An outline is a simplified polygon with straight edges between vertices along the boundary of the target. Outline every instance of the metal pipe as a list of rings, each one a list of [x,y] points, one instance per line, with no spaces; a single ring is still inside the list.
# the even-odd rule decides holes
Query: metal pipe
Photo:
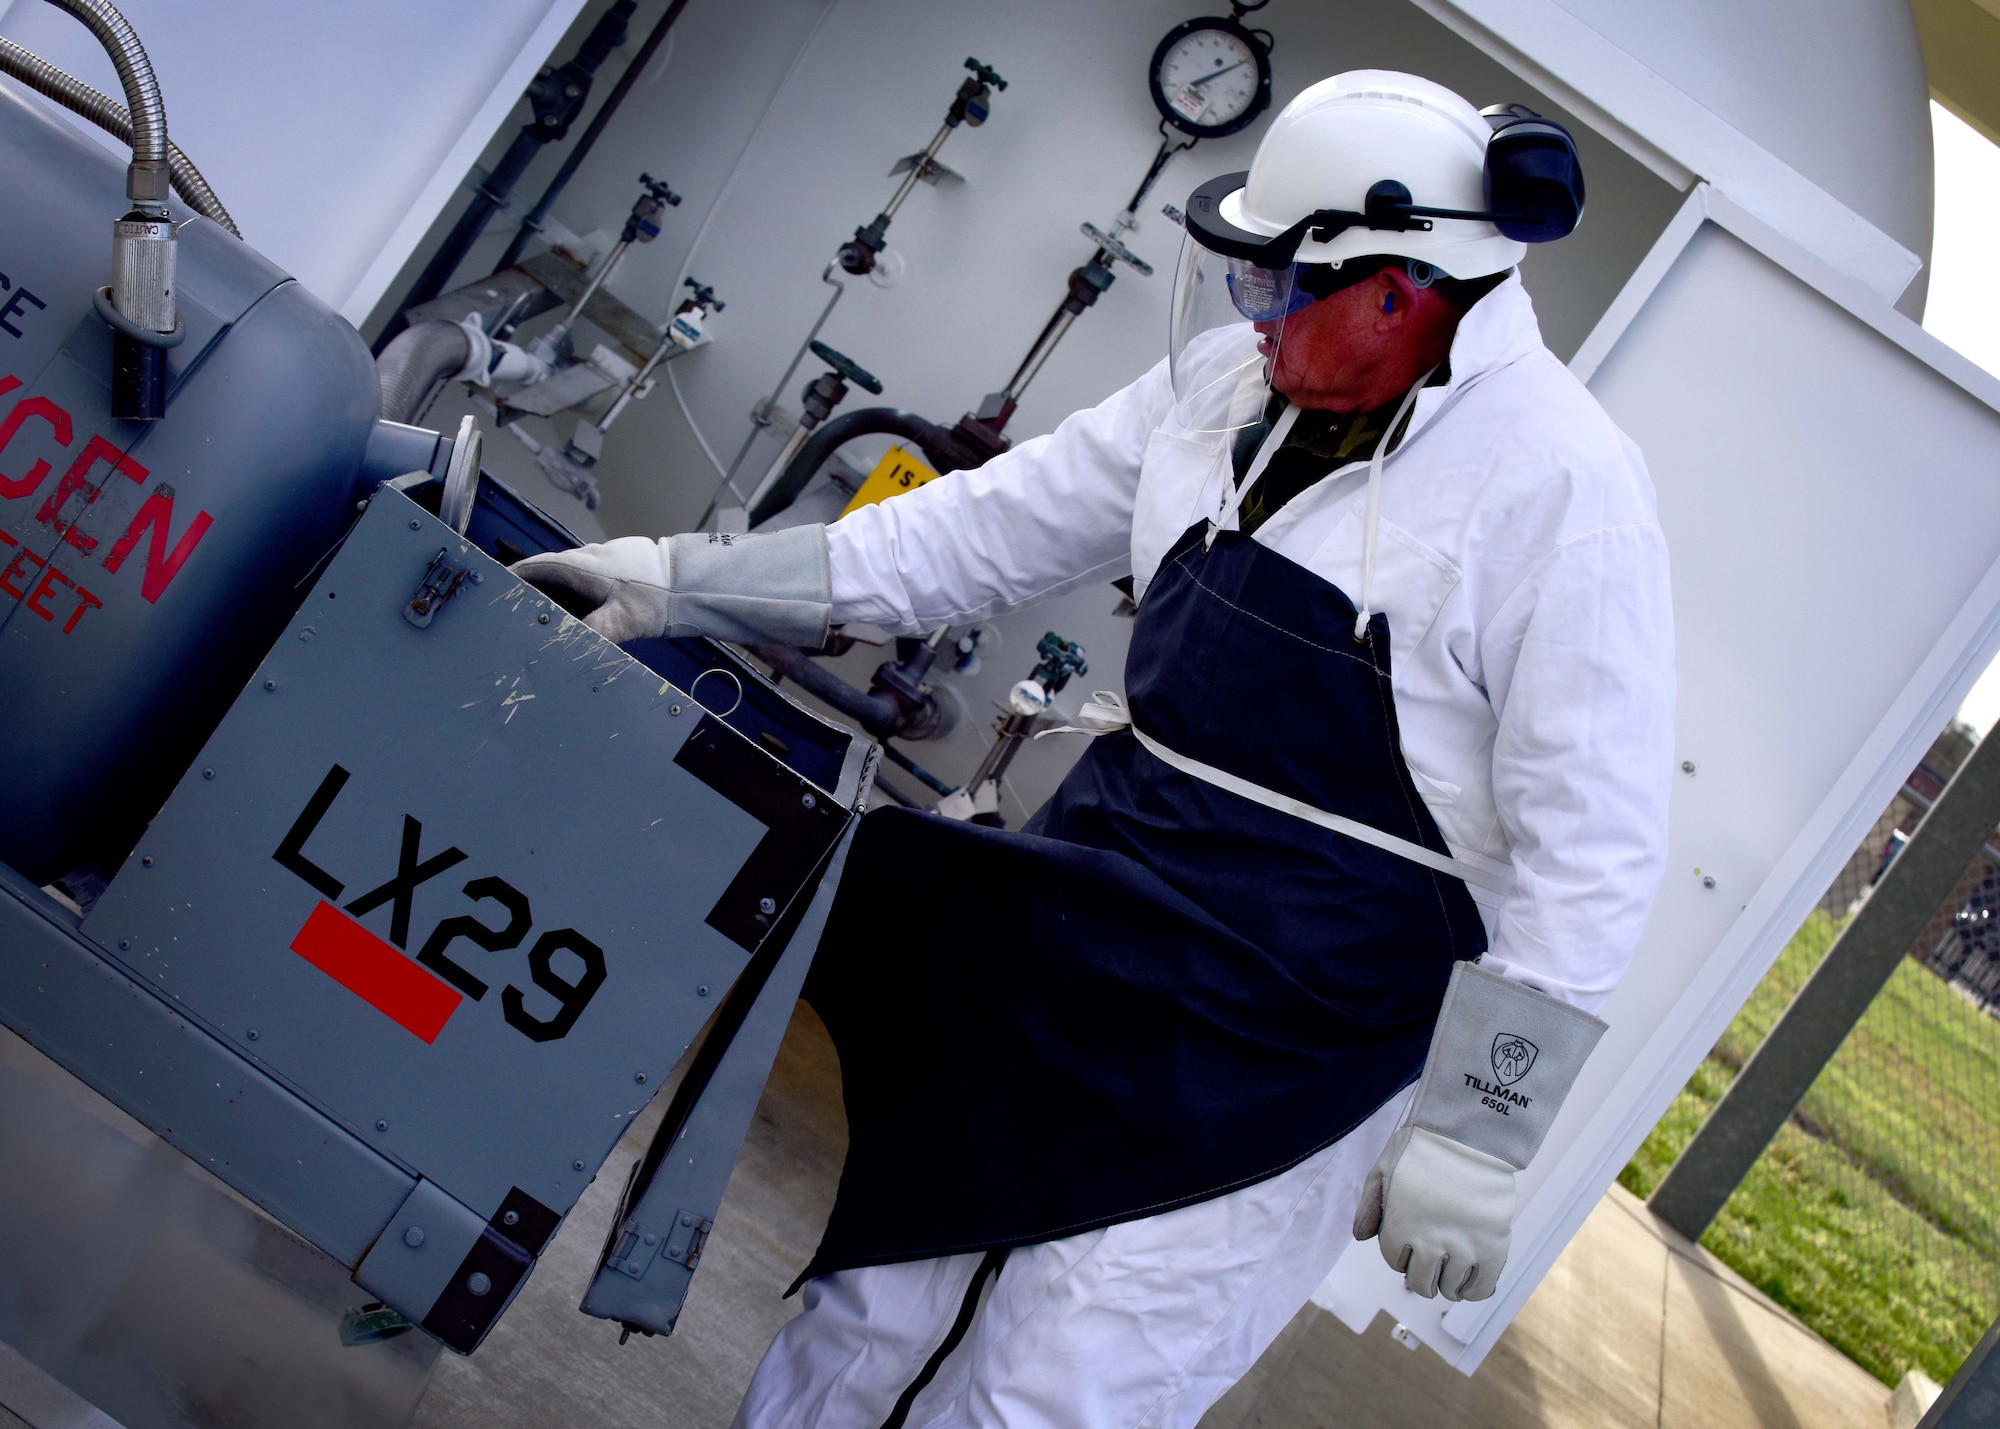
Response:
[[[821,280],[835,289],[818,318],[769,395],[754,406],[751,416],[752,427],[712,495],[700,524],[704,526],[716,509],[726,489],[743,501],[742,493],[734,485],[734,477],[761,433],[771,425],[771,414],[816,337],[845,291],[845,282],[833,276],[837,263],[830,263],[823,271]]]
[[[130,145],[134,132],[130,113],[124,106],[4,37],[0,37],[0,73],[5,73]],[[173,187],[190,207],[240,239],[240,229],[191,159],[169,139],[167,150]]]
[[[514,186],[545,145],[562,139],[586,102],[593,75],[614,49],[625,41],[627,25],[637,0],[615,0],[566,64],[542,71],[526,89],[532,114],[486,179],[474,188],[472,200],[398,306],[397,310],[373,346],[378,354],[408,325],[404,313],[439,296],[496,211],[505,205]],[[76,3],[97,3],[93,0],[72,0]]]
[[[901,728],[902,708],[892,696],[863,693],[820,666],[802,651],[793,647],[774,645],[751,645],[745,647],[752,655],[772,666],[774,673],[790,679],[806,692],[859,723],[865,731],[879,738],[886,738]]]
[[[910,173],[882,211],[878,221],[885,223],[893,219],[901,205],[929,170],[930,165],[950,135],[954,125],[948,122],[943,125],[928,146],[914,162]]]
[[[1009,403],[1016,403],[1026,387],[1038,373],[1077,317],[1078,312],[1066,304],[1053,315],[1027,356],[1003,390],[1003,398]]]
[[[544,219],[581,164],[683,10],[689,0],[672,0],[615,84],[568,156],[524,219],[495,268],[495,272],[516,265],[532,237],[541,231]]]

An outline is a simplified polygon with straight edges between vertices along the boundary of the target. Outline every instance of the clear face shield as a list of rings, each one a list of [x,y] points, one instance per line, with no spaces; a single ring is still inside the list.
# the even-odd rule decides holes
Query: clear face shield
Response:
[[[1277,368],[1286,319],[1315,300],[1298,286],[1298,264],[1275,270],[1214,252],[1185,235],[1177,273],[1170,320],[1169,353],[1177,422],[1192,432],[1227,432],[1261,422],[1272,392],[1271,375]]]

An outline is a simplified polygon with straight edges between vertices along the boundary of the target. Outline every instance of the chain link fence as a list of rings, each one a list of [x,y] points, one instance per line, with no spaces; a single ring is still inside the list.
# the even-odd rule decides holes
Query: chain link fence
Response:
[[[1918,1368],[1944,1384],[2000,1313],[2000,839],[1984,848],[1702,1240],[1706,1247],[1887,1384]],[[1973,744],[1969,731],[1948,729],[1877,823],[1620,1179],[1637,1194],[1648,1195],[1813,970]]]

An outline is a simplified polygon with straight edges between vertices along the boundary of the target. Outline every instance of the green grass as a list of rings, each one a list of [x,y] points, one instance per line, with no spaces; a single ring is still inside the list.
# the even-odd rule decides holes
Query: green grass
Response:
[[[1703,1238],[1703,1245],[1888,1385],[1914,1367],[1946,1383],[2000,1309],[2000,1021],[1979,1011],[1923,966],[1906,960]],[[1625,1170],[1620,1183],[1640,1196],[1648,1195],[1829,946],[1839,925],[1817,912],[1791,943]]]

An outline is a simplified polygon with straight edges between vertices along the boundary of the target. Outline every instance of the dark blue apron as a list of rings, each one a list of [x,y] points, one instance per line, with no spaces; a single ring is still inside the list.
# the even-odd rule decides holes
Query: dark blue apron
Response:
[[[1186,775],[1145,750],[1129,731],[1098,738],[1026,830],[1012,834],[889,806],[863,819],[806,991],[839,1052],[851,1141],[836,1203],[818,1254],[799,1280],[845,1268],[1040,1242],[1190,1204],[1280,1173],[1344,1136],[1419,1074],[1453,963],[1485,952],[1485,931],[1464,882]],[[1447,850],[1401,756],[1384,615],[1354,640],[1356,608],[1337,587],[1243,534],[1224,532],[1205,548],[1206,522],[1193,526],[1165,557],[1136,617],[1125,682],[1134,725],[1171,751],[1445,854]]]

